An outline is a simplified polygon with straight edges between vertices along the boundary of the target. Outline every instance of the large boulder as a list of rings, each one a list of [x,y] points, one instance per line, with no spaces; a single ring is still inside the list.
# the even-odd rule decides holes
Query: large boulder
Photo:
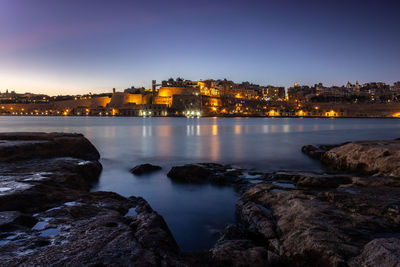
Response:
[[[37,158],[71,157],[88,160],[98,160],[100,155],[96,148],[81,134],[57,133],[47,133],[35,132],[31,133],[27,132],[19,132],[17,133],[0,133],[0,161],[8,162],[12,161]]]
[[[382,236],[393,238],[399,235],[400,231],[399,221],[400,193],[400,187],[393,187],[393,178],[382,177],[364,178],[341,175],[324,175],[301,173],[280,172],[271,175],[271,180],[260,183],[252,187],[241,196],[236,205],[236,213],[239,226],[245,234],[245,238],[240,237],[227,241],[224,246],[219,245],[214,253],[219,251],[222,256],[223,248],[232,247],[242,252],[235,255],[245,255],[249,251],[258,251],[258,247],[264,248],[267,252],[269,264],[281,266],[345,266],[355,262],[379,262],[379,256],[387,253],[391,263],[398,257],[396,250],[387,249],[383,252],[384,245],[378,246],[366,245],[377,237]],[[373,260],[366,259],[366,255],[375,255]],[[380,180],[375,184],[371,179]],[[241,247],[237,244],[247,244]],[[254,257],[259,260],[259,255]]]
[[[97,150],[86,138],[79,134],[47,133],[0,133],[0,211],[12,211],[31,212],[46,209],[59,203],[74,199],[89,191],[92,183],[96,182],[102,169],[99,159],[99,154]]]
[[[187,266],[180,258],[179,249],[166,224],[162,217],[152,210],[144,199],[132,197],[128,199],[111,192],[97,192],[88,194],[71,202],[67,202],[48,210],[32,215],[38,222],[32,227],[26,227],[14,233],[10,232],[6,235],[2,234],[0,242],[0,266],[117,266]]]
[[[333,168],[341,170],[359,173],[365,175],[370,175],[391,176],[400,177],[400,140],[387,140],[383,141],[360,141],[348,143],[340,146],[335,147],[325,152],[321,158],[322,162]]]

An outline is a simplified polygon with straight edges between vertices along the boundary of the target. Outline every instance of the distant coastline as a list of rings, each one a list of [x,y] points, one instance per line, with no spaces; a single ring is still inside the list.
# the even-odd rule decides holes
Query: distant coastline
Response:
[[[370,117],[374,118],[393,117],[400,117],[400,82],[396,82],[391,86],[387,84],[378,82],[362,84],[353,84],[349,83],[345,86],[336,86],[326,87],[321,83],[310,86],[299,85],[295,83],[293,87],[288,88],[273,86],[261,86],[247,82],[237,83],[226,80],[191,81],[179,78],[175,80],[171,78],[158,84],[154,79],[150,89],[132,87],[118,93],[114,87],[111,93],[78,95],[72,96],[50,96],[30,93],[18,94],[13,91],[0,94],[0,115],[79,116],[112,116],[145,117],[288,117],[340,117],[359,118]]]

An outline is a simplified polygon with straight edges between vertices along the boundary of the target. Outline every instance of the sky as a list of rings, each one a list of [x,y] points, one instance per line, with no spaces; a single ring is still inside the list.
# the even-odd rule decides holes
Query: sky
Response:
[[[44,93],[52,95],[110,92],[114,87],[120,90],[133,86],[150,88],[152,79],[159,81],[174,77],[196,80],[205,79],[228,79],[236,82],[247,81],[263,85],[291,86],[294,82],[311,85],[322,81],[326,85],[342,85],[348,81],[361,83],[375,81],[391,83],[400,80],[400,1],[340,0],[309,1],[305,0],[202,0],[0,0],[0,91],[13,90],[20,92]]]

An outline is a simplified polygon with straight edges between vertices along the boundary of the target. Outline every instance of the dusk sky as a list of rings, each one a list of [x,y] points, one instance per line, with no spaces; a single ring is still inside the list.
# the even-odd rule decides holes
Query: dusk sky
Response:
[[[168,0],[148,1],[98,0],[0,0],[0,91],[10,90],[46,93],[52,95],[110,92],[113,87],[121,90],[132,85],[150,87],[152,79],[161,80],[179,76],[188,79],[229,79],[237,82],[248,81],[263,85],[275,85],[290,86],[295,82],[309,85],[319,82],[342,85],[348,81],[355,82],[383,81],[389,83],[400,80],[400,1],[367,1],[363,0],[331,1],[286,1],[218,0],[210,1]]]

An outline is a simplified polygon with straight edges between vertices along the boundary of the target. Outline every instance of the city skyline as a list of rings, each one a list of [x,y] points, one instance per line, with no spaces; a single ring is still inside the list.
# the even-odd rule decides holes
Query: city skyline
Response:
[[[111,2],[107,1],[48,1],[0,0],[0,23],[7,26],[0,29],[0,91],[10,90],[55,95],[78,94],[84,92],[100,93],[114,88],[121,89],[133,86],[150,88],[152,79],[162,80],[178,76],[193,80],[216,78],[224,78],[235,81],[247,81],[263,85],[291,86],[296,82],[309,85],[321,82],[328,86],[335,85],[345,85],[347,81],[364,83],[374,81],[379,81],[391,84],[399,80],[400,66],[400,52],[397,48],[400,37],[394,34],[400,25],[400,19],[395,15],[399,4],[389,0],[381,4],[371,1],[327,1],[322,4],[316,1],[307,1],[307,5],[291,1],[252,1],[251,5],[238,1],[204,1],[200,3],[189,1],[154,1],[143,3],[128,1]]]
[[[400,83],[400,79],[392,83],[388,83],[380,81],[370,81],[366,82],[354,81],[348,81],[343,84],[326,84],[322,82],[317,82],[313,84],[303,84],[296,82],[288,86],[285,86],[281,84],[257,84],[250,81],[242,81],[228,80],[233,82],[237,84],[243,83],[247,83],[258,86],[263,87],[281,87],[285,89],[286,93],[288,89],[298,87],[296,86],[302,87],[304,86],[309,87],[313,87],[321,85],[327,88],[337,87],[342,88],[346,87],[349,84],[353,85],[358,84],[361,86],[363,85],[376,84],[385,84],[390,87]],[[151,91],[151,82],[147,82],[146,86],[138,86],[132,85],[118,88],[114,87],[105,88],[103,91],[99,90],[94,91],[90,89],[87,91],[80,91],[74,94],[65,93],[56,95],[48,94],[48,96],[59,96],[76,95],[99,94],[105,94],[110,93],[115,90],[120,91],[128,90],[134,88],[139,89],[143,88],[147,90]],[[40,90],[36,91],[22,90],[15,90],[11,88],[0,88],[0,93],[9,93],[13,92],[19,94],[29,94],[46,95],[46,93]],[[169,77],[168,79],[162,80],[151,80],[161,82],[166,81],[172,79],[182,79],[185,81],[192,81],[192,80],[181,77]],[[226,78],[214,79],[210,78],[208,79],[196,79],[193,81],[219,81],[226,80]]]

